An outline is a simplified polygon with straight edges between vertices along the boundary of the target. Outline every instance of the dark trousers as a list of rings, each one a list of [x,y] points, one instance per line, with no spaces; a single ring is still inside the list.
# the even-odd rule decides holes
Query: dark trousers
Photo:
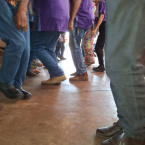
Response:
[[[64,56],[63,57],[65,49],[65,44],[61,42],[58,40],[56,47],[55,54],[56,52],[56,57],[63,58]]]
[[[96,53],[98,57],[99,64],[102,65],[104,64],[103,59],[103,49],[105,42],[105,28],[106,22],[102,22],[102,23],[99,28],[99,34],[95,48]]]

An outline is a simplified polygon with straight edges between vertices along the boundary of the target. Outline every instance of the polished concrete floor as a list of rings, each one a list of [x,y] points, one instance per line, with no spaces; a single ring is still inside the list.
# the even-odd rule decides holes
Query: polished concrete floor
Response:
[[[59,86],[43,86],[40,84],[42,80],[48,79],[49,75],[46,69],[42,68],[38,69],[42,72],[33,78],[27,77],[23,85],[24,89],[31,92],[33,95],[31,99],[26,101],[22,100],[10,100],[5,97],[1,92],[0,94],[0,145],[99,145],[103,139],[96,137],[95,132],[98,127],[106,126],[110,125],[117,120],[116,112],[116,108],[109,85],[109,80],[105,73],[96,73],[92,71],[92,67],[98,64],[97,59],[95,64],[91,66],[87,67],[89,76],[89,81],[81,82],[69,82],[69,75],[75,71],[71,58],[68,48],[66,52],[67,59],[58,63],[63,69],[68,79]]]

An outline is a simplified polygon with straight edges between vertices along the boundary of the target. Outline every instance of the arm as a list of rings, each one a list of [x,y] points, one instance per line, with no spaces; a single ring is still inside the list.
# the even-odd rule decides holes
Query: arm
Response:
[[[102,13],[99,18],[95,28],[92,30],[92,35],[94,35],[95,34],[97,30],[100,26],[102,23],[104,18],[104,14]]]
[[[73,30],[74,20],[75,17],[77,13],[81,3],[81,0],[72,0],[70,3],[70,17],[68,26],[68,30]]]
[[[26,16],[28,5],[30,0],[21,0],[21,1],[18,8],[17,12],[14,17],[14,19],[17,29],[21,29],[23,33],[27,30],[28,25],[27,18],[27,14]]]

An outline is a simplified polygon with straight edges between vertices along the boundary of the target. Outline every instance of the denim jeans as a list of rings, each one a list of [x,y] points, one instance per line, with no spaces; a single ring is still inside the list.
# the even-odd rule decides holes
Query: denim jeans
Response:
[[[29,60],[28,67],[27,71],[30,71],[32,67],[32,62],[35,60],[37,60],[37,58],[34,54],[31,49],[31,44],[32,46],[31,41],[31,33],[33,33],[33,22],[29,22],[30,26],[30,56]],[[34,26],[36,27],[36,30],[38,30],[38,26]],[[37,66],[36,65],[36,67],[37,67]]]
[[[106,44],[105,50],[106,56],[106,70],[111,82],[111,88],[113,93],[114,99],[116,103],[119,120],[119,124],[124,128],[126,135],[132,138],[141,140],[145,140],[145,66],[140,63],[139,61],[145,48],[145,0],[109,0],[111,1],[106,1],[107,5],[107,11]]]
[[[0,0],[0,7],[1,5],[0,12],[0,37],[7,45],[4,51],[1,69],[0,72],[0,82],[5,83],[12,84],[17,88],[21,87],[22,84],[25,79],[26,75],[30,51],[29,28],[29,26],[27,31],[23,33],[19,30],[17,29],[13,18],[17,10],[17,7],[14,7],[9,4],[5,1],[4,0]]]
[[[76,69],[76,73],[79,74],[84,74],[86,71],[86,65],[84,63],[83,57],[82,50],[80,46],[81,45],[81,41],[87,29],[83,29],[76,27],[74,27],[73,31],[70,32],[70,40],[69,38],[70,43],[69,43],[71,51],[73,61]]]
[[[60,34],[60,32],[48,31],[49,32],[39,31],[33,31],[35,32],[31,32],[31,47],[32,51],[35,55],[43,64],[48,70],[50,75],[50,78],[54,77],[58,77],[64,75],[64,72],[60,69],[62,68],[59,68],[56,57],[55,50],[56,44]]]

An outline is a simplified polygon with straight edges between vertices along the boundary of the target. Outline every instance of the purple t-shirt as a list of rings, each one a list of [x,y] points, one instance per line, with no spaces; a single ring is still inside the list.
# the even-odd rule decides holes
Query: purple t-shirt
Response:
[[[103,0],[99,3],[99,15],[103,13],[104,14],[104,18],[103,21],[106,21],[106,2]]]
[[[94,14],[93,9],[92,0],[82,0],[80,7],[75,18],[74,25],[76,27],[82,28],[83,29],[87,29],[91,27],[94,21]]]
[[[42,31],[67,31],[68,24],[69,20],[69,0],[35,0],[35,6],[38,12],[39,16],[39,30]]]

